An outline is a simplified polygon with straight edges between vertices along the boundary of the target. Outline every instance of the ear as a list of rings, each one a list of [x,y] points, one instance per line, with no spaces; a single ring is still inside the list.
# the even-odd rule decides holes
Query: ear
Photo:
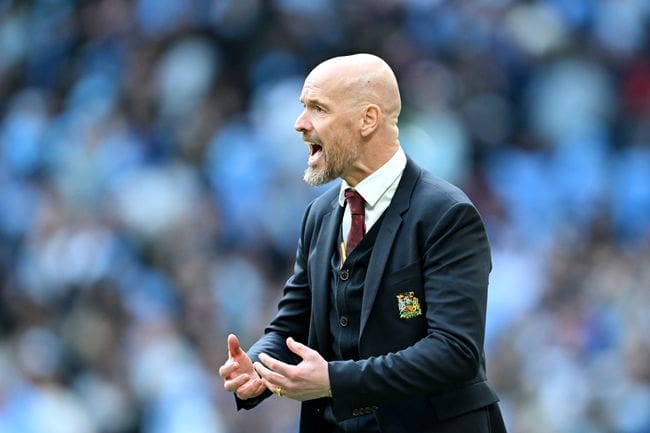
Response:
[[[371,104],[366,107],[361,120],[361,133],[362,137],[366,137],[376,130],[379,124],[381,114],[381,110],[376,104]]]

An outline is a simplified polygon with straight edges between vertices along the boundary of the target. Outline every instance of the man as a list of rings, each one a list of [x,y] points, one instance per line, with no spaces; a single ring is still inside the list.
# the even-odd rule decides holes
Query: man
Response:
[[[424,171],[404,155],[398,139],[398,118],[401,108],[398,85],[391,68],[381,59],[370,54],[332,58],[317,66],[306,78],[300,99],[305,109],[294,124],[310,151],[304,181],[316,186],[341,177],[341,184],[311,202],[303,219],[293,274],[286,283],[277,314],[261,339],[246,353],[235,335],[228,336],[229,359],[218,369],[226,390],[235,393],[238,408],[250,409],[272,394],[302,401],[300,433],[356,432],[361,433],[505,432],[496,396],[486,381],[483,347],[488,279],[491,263],[488,240],[477,210],[460,190]]]

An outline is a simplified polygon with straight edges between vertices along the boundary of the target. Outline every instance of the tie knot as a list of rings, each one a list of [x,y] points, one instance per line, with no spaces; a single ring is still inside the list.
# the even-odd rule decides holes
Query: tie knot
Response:
[[[351,214],[356,215],[364,215],[364,200],[362,196],[356,191],[351,189],[345,189],[345,197],[348,204],[350,208]]]

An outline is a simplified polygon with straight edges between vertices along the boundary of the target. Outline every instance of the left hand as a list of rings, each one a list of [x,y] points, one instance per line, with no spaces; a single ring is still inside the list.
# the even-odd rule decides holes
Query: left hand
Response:
[[[288,349],[303,359],[298,365],[290,365],[264,354],[260,354],[259,358],[262,362],[255,362],[255,368],[269,390],[274,393],[281,386],[281,395],[295,400],[302,401],[331,396],[327,361],[316,351],[303,344],[297,342],[291,336],[287,340]]]

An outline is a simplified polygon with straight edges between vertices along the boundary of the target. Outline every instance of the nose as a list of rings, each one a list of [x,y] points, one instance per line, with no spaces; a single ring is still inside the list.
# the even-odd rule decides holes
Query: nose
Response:
[[[303,132],[309,131],[311,128],[311,123],[308,121],[307,116],[307,110],[304,110],[298,117],[295,122],[294,127],[295,130],[302,133]]]

